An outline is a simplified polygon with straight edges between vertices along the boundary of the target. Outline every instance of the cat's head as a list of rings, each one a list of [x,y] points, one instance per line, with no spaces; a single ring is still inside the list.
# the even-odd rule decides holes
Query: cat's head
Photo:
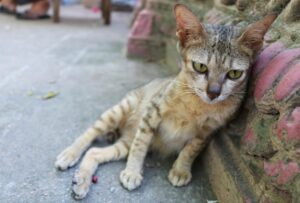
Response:
[[[184,62],[184,66],[182,72],[186,80],[187,85],[204,101],[211,104],[225,100],[231,96],[241,97],[245,90],[250,66],[263,44],[263,39],[265,34],[272,23],[276,19],[276,15],[267,15],[262,19],[250,25],[244,29],[232,26],[214,25],[203,25],[198,19],[188,8],[181,4],[178,4],[174,7],[177,26],[177,36],[179,40],[179,49]]]

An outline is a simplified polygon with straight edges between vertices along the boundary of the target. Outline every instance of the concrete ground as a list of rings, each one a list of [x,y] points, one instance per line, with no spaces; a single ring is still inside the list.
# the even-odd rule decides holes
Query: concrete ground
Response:
[[[129,60],[125,58],[123,51],[129,29],[130,13],[114,13],[111,27],[105,27],[100,23],[98,18],[99,14],[95,14],[78,6],[62,7],[62,23],[54,24],[50,21],[29,22],[17,21],[13,17],[1,16],[0,21],[0,62],[0,166],[0,198],[2,203],[41,202],[75,202],[71,196],[71,182],[74,171],[78,166],[64,172],[57,171],[54,167],[55,157],[89,126],[106,109],[119,101],[127,91],[147,82],[154,78],[169,75],[169,71],[160,65]],[[99,178],[98,184],[93,184],[88,196],[81,202],[152,202],[204,202],[215,199],[199,160],[194,168],[193,172],[194,178],[191,184],[182,188],[175,188],[171,186],[166,178],[174,157],[164,161],[148,158],[144,174],[145,175],[142,187],[132,192],[128,192],[119,185],[119,174],[125,165],[125,161],[111,163],[100,166],[96,174]],[[51,92],[59,93],[57,96],[47,100],[41,98]]]

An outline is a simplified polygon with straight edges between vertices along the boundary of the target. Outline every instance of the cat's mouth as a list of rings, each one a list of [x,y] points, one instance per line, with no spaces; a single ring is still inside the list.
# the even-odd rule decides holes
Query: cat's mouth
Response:
[[[214,98],[210,98],[206,92],[202,91],[198,90],[200,91],[195,91],[196,95],[204,102],[208,104],[212,104],[210,105],[216,104],[223,101],[228,97],[221,94],[218,96]]]

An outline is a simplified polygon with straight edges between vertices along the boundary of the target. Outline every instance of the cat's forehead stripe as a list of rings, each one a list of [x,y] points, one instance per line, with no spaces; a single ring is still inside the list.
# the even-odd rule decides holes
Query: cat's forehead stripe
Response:
[[[233,60],[231,56],[233,51],[231,45],[232,47],[231,43],[233,38],[236,37],[236,33],[235,29],[231,26],[213,25],[206,25],[206,28],[211,38],[209,39],[207,51],[208,52],[207,63],[208,65],[213,57],[215,60],[214,62],[219,65],[223,64],[227,61],[229,61],[228,64],[230,68],[233,64]]]

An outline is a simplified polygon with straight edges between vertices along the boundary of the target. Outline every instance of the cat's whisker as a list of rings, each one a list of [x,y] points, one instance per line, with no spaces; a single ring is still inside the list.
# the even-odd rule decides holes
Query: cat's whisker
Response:
[[[181,87],[185,87],[190,88],[188,84],[182,83],[177,83],[177,85]]]
[[[184,91],[179,93],[182,93],[178,95],[179,97],[189,95],[187,94],[195,95],[195,92],[189,91]]]

